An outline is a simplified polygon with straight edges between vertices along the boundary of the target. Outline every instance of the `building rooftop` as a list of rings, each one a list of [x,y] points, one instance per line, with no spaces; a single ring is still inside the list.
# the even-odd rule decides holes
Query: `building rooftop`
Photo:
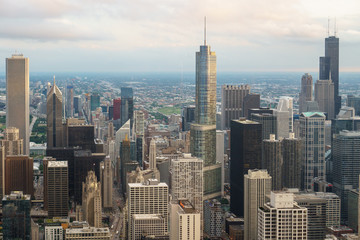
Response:
[[[102,228],[88,227],[84,227],[82,228],[70,228],[66,229],[66,234],[75,234],[80,233],[78,234],[85,233],[108,233],[110,234],[109,228]]]
[[[325,117],[324,113],[322,112],[304,112],[300,115],[302,115],[306,117],[311,117],[315,115],[319,115],[321,117]]]
[[[48,163],[48,167],[68,167],[68,162],[66,161],[49,161]]]
[[[11,191],[11,194],[10,195],[6,195],[3,197],[3,201],[14,200],[30,200],[31,198],[31,196],[29,195],[24,195],[22,191]]]
[[[243,118],[235,120],[231,120],[233,121],[244,124],[261,124],[258,122],[254,121]]]
[[[134,220],[156,220],[158,219],[161,220],[165,218],[160,214],[133,214],[132,216]]]

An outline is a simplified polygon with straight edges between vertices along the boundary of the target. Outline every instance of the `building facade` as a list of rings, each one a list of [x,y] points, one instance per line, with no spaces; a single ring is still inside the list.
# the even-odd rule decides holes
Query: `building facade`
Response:
[[[311,101],[313,101],[313,80],[312,76],[308,73],[306,73],[302,76],[301,83],[301,91],[299,95],[299,113],[305,112],[306,111],[305,107],[305,103]]]
[[[282,189],[283,179],[282,175],[283,171],[283,163],[282,148],[282,144],[280,140],[275,140],[275,135],[271,134],[270,135],[270,139],[263,140],[262,164],[262,168],[268,170],[269,174],[272,178],[272,185],[271,189],[274,190],[280,190]]]
[[[97,182],[97,178],[94,171],[90,171],[89,170],[88,175],[86,178],[86,182],[83,183],[82,198],[82,207],[83,215],[84,219],[88,222],[90,226],[97,228],[100,228],[102,224],[102,210],[101,187],[101,183]]]
[[[327,119],[333,119],[335,118],[335,114],[334,89],[334,84],[331,80],[317,80],[315,84],[315,101],[317,102],[319,107],[319,111],[323,112],[327,114]]]
[[[301,188],[301,183],[302,175],[301,177],[302,159],[302,142],[299,138],[295,138],[294,133],[290,133],[288,138],[284,138],[282,141],[282,156],[284,160],[283,162],[282,175],[282,186],[288,188]]]
[[[60,90],[55,83],[55,76],[54,79],[54,83],[47,96],[47,148],[62,147],[64,146],[63,139],[63,135],[62,112],[62,94]]]
[[[28,156],[22,155],[17,156],[7,156],[5,159],[5,184],[4,188],[5,190],[5,194],[9,194],[13,191],[21,191],[25,194],[29,194],[30,196],[34,196],[33,183],[33,158],[29,158]]]

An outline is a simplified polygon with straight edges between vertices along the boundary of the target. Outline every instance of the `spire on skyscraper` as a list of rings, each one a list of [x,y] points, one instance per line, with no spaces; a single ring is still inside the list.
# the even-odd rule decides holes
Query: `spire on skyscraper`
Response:
[[[204,18],[204,44],[206,47],[206,15]]]

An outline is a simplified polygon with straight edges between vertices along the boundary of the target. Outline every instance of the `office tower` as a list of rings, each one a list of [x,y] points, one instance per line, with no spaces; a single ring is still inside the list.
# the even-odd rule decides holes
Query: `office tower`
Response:
[[[48,204],[48,214],[49,218],[56,217],[68,217],[69,202],[68,181],[68,165],[67,161],[49,161],[47,164],[47,188],[43,190],[47,192]]]
[[[127,134],[128,138],[130,137],[130,121],[127,121],[115,134],[115,144],[116,157],[119,156],[120,156],[120,146],[123,140],[124,140]]]
[[[97,178],[94,171],[89,171],[86,178],[86,182],[83,182],[82,187],[82,206],[83,216],[85,220],[89,223],[89,225],[97,228],[101,227],[102,223],[102,214],[101,183],[97,182]]]
[[[107,139],[108,142],[115,139],[114,131],[114,127],[113,122],[110,121],[108,124],[108,128]]]
[[[355,110],[355,114],[356,116],[360,116],[360,98],[359,96],[347,95],[347,106],[349,107],[353,107]]]
[[[134,109],[133,98],[133,89],[131,88],[122,87],[121,90],[121,112],[120,116],[121,122],[121,126],[124,125],[130,118],[130,128],[132,128],[133,122],[133,113]]]
[[[48,156],[44,157],[42,161],[43,165],[43,189],[44,205],[44,210],[48,211],[48,190],[47,192],[48,186],[48,163],[51,161],[56,161],[56,159],[51,157],[46,157]]]
[[[174,200],[178,200],[187,199],[202,216],[203,212],[203,160],[190,156],[190,154],[184,154],[184,156],[177,159],[173,159],[171,163],[171,184],[172,182],[171,191],[172,197]]]
[[[268,174],[267,170],[249,170],[247,175],[245,173],[244,180],[244,225],[245,235],[244,239],[253,240],[257,240],[258,208],[263,207],[266,201],[266,195],[269,195],[271,191],[272,177]]]
[[[230,153],[230,193],[231,198],[230,207],[231,211],[238,216],[244,216],[244,175],[251,169],[261,169],[262,163],[262,125],[256,122],[248,120],[231,120],[231,137],[230,144],[231,142]]]
[[[189,239],[200,240],[201,238],[201,220],[200,213],[193,207],[189,201],[185,200],[179,201],[173,201],[170,205],[170,240],[185,240]]]
[[[30,122],[29,99],[29,59],[24,57],[22,54],[15,54],[10,58],[6,58],[6,94],[7,92],[6,101],[6,128],[15,127],[19,129],[19,138],[24,140],[23,148],[23,152],[25,155],[29,155],[29,151],[30,131],[29,126]]]
[[[289,136],[289,132],[293,132],[293,98],[289,97],[280,97],[279,101],[275,114],[277,117],[277,138],[285,138]]]
[[[75,114],[79,114],[80,116],[81,109],[82,111],[81,106],[81,98],[79,96],[75,96],[73,99],[74,107],[74,112]]]
[[[4,146],[5,148],[5,156],[12,155],[23,155],[23,139],[20,139],[19,136],[19,129],[14,127],[9,127],[11,128],[6,128],[4,132],[4,139],[1,139],[0,142],[1,146]]]
[[[308,220],[307,218],[308,224],[308,230],[307,228],[308,235],[307,239],[312,240],[323,239],[325,238],[326,222],[326,199],[317,197],[318,196],[303,194],[295,194],[294,199],[300,207],[305,207],[307,210]]]
[[[224,211],[221,206],[221,204],[218,200],[214,199],[210,200],[208,200],[204,201],[204,230],[207,235],[211,238],[213,238],[220,237],[222,233],[224,222]]]
[[[302,143],[300,139],[294,137],[294,133],[290,133],[288,138],[284,138],[282,141],[282,155],[283,159],[282,180],[282,186],[288,188],[301,188],[301,180],[302,154],[301,150],[302,148]]]
[[[260,108],[260,94],[252,93],[248,93],[243,99],[242,112],[242,116],[246,118],[249,118],[249,110],[252,109],[256,108]]]
[[[357,189],[352,189],[354,190],[349,190],[348,195],[348,224],[347,224],[350,228],[354,229],[355,232],[358,232],[358,211],[359,193]],[[340,226],[340,222],[339,220],[339,224]],[[339,202],[340,204],[340,199]]]
[[[221,164],[221,195],[224,196],[224,192],[225,174],[225,158],[224,160],[225,154],[224,155],[225,149],[225,131],[216,130],[216,156],[217,162]]]
[[[360,148],[360,132],[350,131],[344,130],[334,136],[333,143],[332,151],[333,157],[333,179],[334,191],[341,199],[341,218],[342,222],[347,222],[348,192],[353,189],[357,189],[359,185],[358,177],[360,173],[360,156],[358,151]]]
[[[269,139],[263,140],[262,163],[262,168],[268,170],[269,174],[272,178],[272,185],[271,189],[274,190],[281,190],[282,188],[282,177],[283,161],[282,150],[281,141],[275,139],[275,135],[271,134]]]
[[[183,107],[182,112],[182,131],[188,131],[190,130],[190,126],[195,120],[195,106],[192,105],[190,106]]]
[[[223,130],[230,129],[230,121],[234,119],[238,119],[242,116],[241,114],[243,105],[243,101],[244,97],[250,93],[250,86],[248,85],[222,85],[221,90],[221,114],[222,122],[221,120],[222,128]]]
[[[331,80],[318,80],[315,84],[315,101],[318,103],[319,107],[319,111],[323,112],[327,114],[327,119],[333,119],[335,118],[334,107],[334,84]]]
[[[126,193],[127,181],[127,173],[134,169],[129,169],[127,165],[128,164],[131,162],[130,153],[130,142],[127,135],[126,135],[125,139],[122,141],[120,149],[120,153],[121,169],[121,179],[122,192],[125,193]]]
[[[62,226],[45,226],[45,240],[63,240],[64,238],[64,230]]]
[[[286,240],[298,239],[307,240],[307,218],[308,212],[306,208],[300,206],[294,201],[294,197],[292,193],[276,192],[271,192],[271,198],[270,202],[265,204],[263,208],[259,208],[258,213],[258,238],[256,238],[260,240],[271,239],[288,239]]]
[[[151,179],[144,183],[128,183],[128,211],[127,215],[128,221],[128,239],[133,239],[132,233],[133,229],[132,220],[134,214],[161,214],[165,221],[167,231],[168,217],[168,186],[164,183],[159,183],[159,180]]]
[[[134,122],[135,120],[134,127],[135,128],[134,130],[135,136],[143,136],[145,132],[144,117],[144,112],[140,110],[136,110],[138,111],[134,111]]]
[[[63,139],[63,135],[62,112],[62,94],[60,90],[55,83],[55,76],[54,78],[54,83],[52,87],[47,96],[47,148],[60,147],[64,147]]]
[[[111,160],[109,156],[107,156],[100,166],[100,170],[102,190],[102,199],[103,207],[106,208],[112,208],[113,206],[113,201],[112,203],[113,197],[113,172],[112,167]]]
[[[115,98],[117,99],[113,99],[113,120],[117,120],[120,119],[121,113],[121,98]]]
[[[299,95],[299,113],[306,112],[305,107],[306,102],[312,101],[313,89],[313,81],[312,77],[309,73],[305,73],[302,77],[301,82],[301,91]]]
[[[90,101],[90,107],[91,111],[93,111],[97,109],[99,106],[100,108],[100,95],[97,93],[93,93],[95,94],[91,94]]]
[[[5,193],[5,148],[4,146],[0,146],[0,194],[1,200]]]
[[[2,230],[4,239],[18,239],[31,240],[31,219],[30,215],[31,205],[31,195],[25,195],[20,191],[12,191],[10,195],[5,195],[2,200]]]
[[[196,105],[195,110],[195,123],[191,125],[190,136],[190,152],[195,157],[203,159],[204,163],[203,175],[204,191],[204,199],[210,199],[221,195],[221,165],[216,163],[216,56],[215,52],[211,52],[210,47],[205,40],[204,45],[200,46],[200,51],[196,53],[196,97],[195,101]]]
[[[303,142],[302,146],[303,160],[303,167],[302,171],[303,175],[303,188],[308,190],[312,189],[312,183],[314,178],[318,177],[324,180],[325,178],[325,130],[324,126],[325,122],[325,115],[320,112],[303,112],[300,116],[300,137]]]
[[[23,155],[17,156],[7,156],[5,159],[5,194],[9,194],[13,191],[21,191],[25,194],[29,194],[29,195],[33,196],[34,191],[33,190],[33,158]]]
[[[95,240],[108,240],[112,239],[112,235],[109,228],[102,228],[90,227],[86,226],[88,227],[84,227],[78,228],[80,227],[71,228],[67,228],[65,231],[65,239],[68,240],[81,240],[85,239],[90,240],[94,239]]]
[[[68,85],[66,89],[66,117],[68,118],[72,118],[74,115],[74,86],[70,85]]]
[[[153,170],[156,169],[156,142],[154,138],[150,141],[149,154],[149,168]]]
[[[265,113],[253,113],[249,115],[249,119],[253,121],[258,122],[262,125],[262,140],[268,139],[270,138],[270,134],[275,134],[276,137],[277,131],[277,116],[273,115],[275,114]]]
[[[165,218],[160,214],[134,214],[132,220],[132,226],[133,226],[131,235],[133,236],[132,240],[141,239],[148,236],[152,236],[156,237],[163,236],[168,238],[167,231],[167,223],[165,223]]]

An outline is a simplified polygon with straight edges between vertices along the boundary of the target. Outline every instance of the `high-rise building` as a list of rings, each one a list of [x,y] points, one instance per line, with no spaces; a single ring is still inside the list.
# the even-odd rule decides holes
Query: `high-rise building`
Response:
[[[224,196],[224,192],[225,174],[225,131],[216,130],[216,156],[217,162],[221,164],[221,192],[222,196]]]
[[[67,228],[65,231],[65,239],[68,240],[85,240],[83,239],[92,240],[108,240],[112,239],[112,235],[109,228],[100,228],[84,226],[85,227],[81,227]]]
[[[131,169],[133,168],[127,164],[130,164],[131,162],[130,151],[130,142],[127,135],[126,134],[126,138],[122,141],[120,149],[121,170],[120,179],[123,193],[126,193],[127,183],[127,173],[135,169]]]
[[[340,110],[341,106],[341,97],[339,94],[339,39],[335,36],[330,36],[325,39],[325,57],[320,57],[319,70],[319,80],[327,80],[331,79],[334,84],[334,97],[335,107],[334,112],[336,116]]]
[[[173,201],[170,205],[170,240],[188,240],[186,239],[201,240],[201,220],[200,213],[192,206],[190,202],[186,200],[180,201]]]
[[[222,209],[221,204],[218,200],[214,199],[210,200],[208,200],[204,201],[204,232],[211,238],[216,238],[221,236],[222,234],[224,222],[224,210]]]
[[[277,133],[277,116],[273,114],[269,113],[253,113],[249,115],[249,119],[253,121],[261,123],[262,127],[262,140],[268,139],[270,138],[270,134],[275,134],[276,137]]]
[[[241,114],[243,105],[243,101],[244,97],[250,93],[250,86],[248,85],[222,85],[221,90],[221,119],[222,117],[221,125],[223,130],[230,129],[230,121],[234,119],[238,119],[242,116]]]
[[[318,103],[319,107],[319,111],[323,112],[327,114],[327,119],[333,119],[335,118],[335,114],[334,109],[335,111],[334,104],[334,84],[331,80],[318,80],[315,84],[315,101]]]
[[[167,225],[168,225],[165,221],[166,219],[160,214],[134,214],[132,217],[132,231],[131,236],[132,234],[132,240],[142,239],[145,237],[149,236],[153,236],[157,239],[162,239],[160,238],[156,238],[160,236],[169,238],[167,230]]]
[[[262,165],[262,127],[260,123],[248,120],[231,120],[231,137],[230,144],[231,142],[230,155],[230,193],[231,199],[230,206],[231,212],[239,216],[244,216],[244,175],[251,169],[261,169]]]
[[[355,232],[358,232],[358,219],[359,219],[358,215],[359,197],[359,193],[357,189],[354,189],[348,192],[348,226],[353,229],[354,229]],[[340,224],[340,217],[339,218],[339,226]],[[339,201],[339,206],[340,204],[340,199]],[[340,212],[339,215],[340,216]]]
[[[301,188],[301,183],[302,175],[301,177],[302,157],[302,143],[300,139],[294,137],[294,133],[290,133],[288,138],[284,138],[282,141],[282,156],[284,160],[283,162],[282,175],[282,187],[291,188]]]
[[[257,240],[258,210],[259,207],[263,207],[266,202],[266,195],[269,195],[271,191],[271,182],[272,178],[266,170],[249,170],[248,173],[244,177],[244,192],[244,219],[245,227],[244,225],[245,235],[244,239],[253,240]]]
[[[124,125],[130,118],[130,128],[132,128],[133,122],[134,103],[133,102],[133,89],[131,88],[122,87],[121,90],[121,112],[120,116],[121,122],[121,126]]]
[[[64,230],[62,226],[45,226],[45,240],[63,240],[64,238]]]
[[[49,218],[56,217],[68,217],[69,202],[68,181],[68,165],[67,161],[48,161],[47,166],[47,180],[46,189],[43,190],[47,192],[47,198],[48,202],[47,204],[48,214]]]
[[[0,194],[1,200],[5,193],[5,148],[4,146],[0,146]]]
[[[66,117],[68,118],[72,118],[74,115],[74,86],[70,85],[68,85],[66,89]]]
[[[242,116],[246,118],[249,118],[249,110],[252,109],[256,108],[260,108],[260,94],[254,93],[250,93],[246,95],[243,100],[242,111]]]
[[[272,178],[272,185],[271,189],[274,190],[281,190],[282,188],[282,177],[283,163],[282,148],[282,144],[280,140],[275,140],[275,135],[271,134],[270,133],[270,138],[268,139],[263,140],[262,162],[263,164],[262,168],[268,170],[269,174]]]
[[[189,131],[190,129],[190,124],[194,123],[195,119],[195,106],[191,105],[192,106],[187,106],[182,109],[182,131]]]
[[[130,121],[127,121],[115,134],[115,153],[116,157],[120,156],[120,146],[122,142],[125,139],[126,135],[129,139],[130,135]],[[120,168],[120,166],[118,166],[118,171]]]
[[[303,142],[302,148],[303,156],[303,170],[302,168],[303,176],[303,188],[308,190],[312,189],[312,184],[313,180],[317,177],[323,180],[325,179],[325,117],[324,113],[318,112],[305,112],[300,115],[300,137]]]
[[[355,114],[356,116],[360,116],[360,97],[358,96],[348,95],[347,98],[347,106],[349,107],[353,107],[355,110]]]
[[[116,98],[118,99],[113,99],[113,120],[117,120],[120,119],[121,111],[121,98]]]
[[[91,111],[93,111],[97,109],[99,106],[100,108],[100,95],[97,93],[93,93],[95,94],[91,94],[90,101],[90,107]]]
[[[190,156],[190,154],[184,154],[183,156],[177,159],[173,159],[171,165],[171,184],[172,182],[171,193],[173,200],[178,200],[187,199],[202,216],[203,210],[203,160]]]
[[[29,98],[29,58],[25,58],[22,54],[15,54],[10,58],[6,58],[6,94],[7,92],[6,101],[6,128],[15,127],[19,129],[19,133],[20,139],[23,139],[23,152],[25,155],[29,155],[30,142],[30,131],[29,127],[30,123],[30,113],[29,109],[30,105]]]
[[[20,191],[12,191],[10,195],[5,195],[2,200],[2,225],[3,231],[2,229],[4,239],[18,239],[31,240],[31,219],[30,215],[31,205],[31,195],[25,195]]]
[[[195,101],[196,105],[195,110],[195,123],[191,125],[190,136],[191,134],[190,145],[190,152],[195,157],[201,158],[204,162],[204,175],[203,179],[204,187],[204,197],[205,199],[217,197],[221,195],[221,165],[216,163],[216,54],[210,50],[210,47],[205,40],[204,45],[200,46],[200,51],[196,53],[196,97]]]
[[[81,106],[81,97],[77,96],[75,96],[73,100],[74,104],[74,113],[80,114],[78,115],[80,116],[81,114],[81,109],[82,111]]]
[[[299,113],[305,112],[305,103],[313,100],[313,81],[312,77],[309,73],[305,73],[302,77],[301,82],[301,91],[299,95]]]
[[[145,127],[144,122],[144,112],[140,110],[136,110],[138,111],[134,111],[134,134],[135,132],[134,136],[143,136],[144,134]]]
[[[289,132],[293,132],[293,98],[284,96],[280,97],[279,101],[275,114],[277,117],[277,138],[285,138],[289,136]]]
[[[101,183],[97,182],[97,178],[94,171],[89,171],[87,176],[86,178],[86,182],[83,183],[82,196],[82,206],[83,216],[85,220],[89,223],[89,225],[97,228],[101,227],[102,223],[102,214]]]
[[[63,139],[63,135],[62,112],[62,94],[60,90],[55,83],[55,76],[54,79],[54,83],[47,96],[47,148],[60,147],[64,147]]]
[[[111,160],[109,156],[107,156],[104,161],[100,164],[100,173],[101,177],[100,177],[102,188],[102,199],[103,207],[106,208],[112,208],[113,206],[113,201],[112,203],[113,197],[113,173]]]
[[[33,196],[34,191],[33,190],[33,158],[23,155],[17,156],[7,156],[5,160],[5,194],[9,194],[13,191],[21,191],[25,194],[29,194],[29,195]]]
[[[1,146],[4,146],[5,150],[5,156],[12,155],[23,155],[23,139],[20,139],[19,136],[19,129],[18,129],[14,127],[9,127],[11,128],[6,128],[4,132],[4,139],[1,139],[0,142]]]
[[[153,170],[156,169],[156,142],[154,138],[150,141],[149,154],[149,168]]]
[[[167,184],[163,183],[159,183],[159,180],[151,179],[146,182],[142,183],[129,183],[128,186],[129,191],[128,196],[128,211],[127,215],[128,221],[128,239],[133,239],[133,224],[132,220],[134,214],[161,214],[165,221],[166,226],[165,228],[167,232],[168,226],[168,194],[169,192]]]
[[[360,173],[360,156],[358,151],[360,148],[360,132],[350,131],[345,130],[334,136],[332,149],[333,159],[333,177],[334,193],[341,197],[341,218],[342,222],[347,222],[348,210],[348,192],[353,189],[357,189],[359,186],[359,181],[358,177]]]

